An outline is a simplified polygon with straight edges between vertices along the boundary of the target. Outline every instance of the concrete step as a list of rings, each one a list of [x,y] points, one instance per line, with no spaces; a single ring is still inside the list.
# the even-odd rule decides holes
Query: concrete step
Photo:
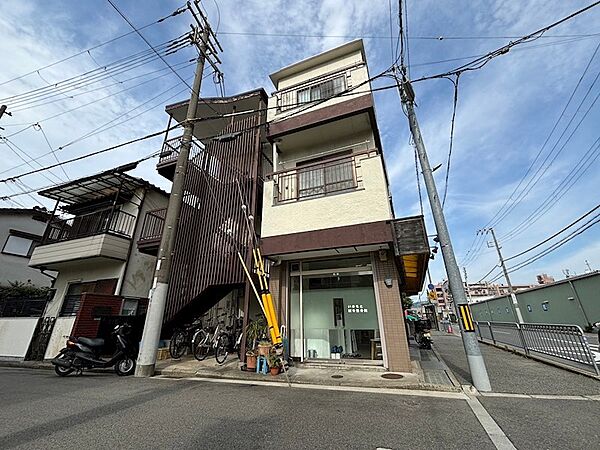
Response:
[[[322,361],[307,361],[303,363],[296,363],[296,367],[300,368],[315,369],[313,368],[324,369],[349,370],[384,372],[388,371],[381,364],[375,364],[371,361],[362,361],[354,360],[350,361],[344,360],[324,360]]]

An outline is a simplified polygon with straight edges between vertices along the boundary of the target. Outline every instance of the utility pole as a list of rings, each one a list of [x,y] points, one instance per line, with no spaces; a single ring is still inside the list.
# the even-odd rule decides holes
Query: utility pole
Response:
[[[470,287],[469,289],[467,274],[466,267],[463,267],[464,279],[465,280],[464,283],[469,303],[471,303],[472,299],[471,296]]]
[[[433,175],[414,109],[414,92],[409,81],[404,76],[401,85],[399,85],[402,103],[405,106],[414,143],[416,147],[430,203],[450,287],[456,311],[463,320],[459,320],[462,332],[461,334],[473,383],[479,391],[492,391],[486,367],[478,343],[460,272],[452,246],[449,233]]]
[[[491,232],[495,247],[497,251],[503,273],[508,286],[514,309],[517,317],[518,323],[524,323],[523,317],[518,304],[517,298],[515,293],[506,268],[504,260],[501,253],[501,249],[496,238],[494,228],[484,229],[483,233]]]
[[[163,321],[170,278],[170,271],[176,235],[177,226],[183,201],[184,186],[193,134],[197,107],[210,34],[210,28],[206,20],[201,31],[199,27],[194,28],[194,43],[199,47],[199,53],[191,95],[187,110],[186,119],[174,176],[158,255],[152,292],[148,307],[135,375],[139,377],[151,377],[154,373],[158,347]]]

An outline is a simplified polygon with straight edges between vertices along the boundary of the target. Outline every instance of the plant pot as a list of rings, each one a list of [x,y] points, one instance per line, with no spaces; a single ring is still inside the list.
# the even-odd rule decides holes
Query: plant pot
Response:
[[[256,369],[257,360],[257,356],[255,355],[247,355],[246,358],[246,367],[248,371],[255,371]]]
[[[275,376],[279,374],[279,367],[271,367],[270,370],[270,374],[273,376]]]
[[[268,357],[269,353],[270,353],[271,345],[260,345],[259,343],[258,348],[258,354],[262,356]]]

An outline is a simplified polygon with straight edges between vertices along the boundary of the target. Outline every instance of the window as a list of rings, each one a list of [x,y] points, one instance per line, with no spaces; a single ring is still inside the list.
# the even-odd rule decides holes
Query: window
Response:
[[[527,308],[528,312],[532,312],[532,308],[531,305],[527,305]]]
[[[118,279],[106,279],[89,282],[75,283],[69,284],[67,291],[64,297],[60,315],[63,316],[72,316],[76,315],[80,307],[82,295],[85,293],[99,293],[112,295],[114,293]]]
[[[345,75],[342,75],[302,89],[297,90],[297,103],[301,104],[328,98],[342,92],[346,89],[346,79]]]
[[[39,243],[41,239],[25,233],[20,233],[10,229],[10,233],[5,244],[2,253],[28,257],[32,254],[34,249]]]
[[[548,311],[549,309],[549,305],[548,301],[546,301],[541,304],[543,311]]]
[[[315,164],[315,162],[321,162],[323,158],[312,159],[297,164],[298,170],[298,197],[301,198],[330,193],[354,188],[356,184],[354,176],[354,160],[350,157],[327,162],[325,159],[322,164]],[[339,157],[346,154],[351,155],[351,150],[344,152],[336,153],[333,157]],[[302,168],[303,165],[310,165],[310,167]]]

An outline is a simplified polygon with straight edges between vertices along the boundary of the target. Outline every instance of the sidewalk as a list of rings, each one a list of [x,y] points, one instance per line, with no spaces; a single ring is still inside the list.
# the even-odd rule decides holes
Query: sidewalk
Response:
[[[591,378],[556,367],[488,345],[479,343],[488,372],[493,392],[521,394],[572,395],[600,395],[600,382]],[[433,344],[437,352],[457,378],[461,384],[472,384],[461,337],[439,332],[432,332]]]
[[[414,369],[413,373],[403,373],[399,374],[386,372],[382,367],[354,367],[350,364],[342,365],[322,363],[317,367],[306,364],[297,363],[288,369],[288,376],[291,384],[306,384],[332,386],[345,386],[375,388],[409,389],[456,392],[461,389],[453,378],[445,364],[439,360],[433,351],[425,350],[420,350],[412,343],[410,350]],[[189,355],[179,360],[165,360],[157,362],[156,374],[164,377],[177,378],[211,378],[237,380],[287,383],[285,374],[274,376],[242,371],[239,367],[239,362],[237,358],[229,358],[225,364],[219,365],[210,357],[201,362],[197,361]],[[395,377],[400,374],[400,378]]]

